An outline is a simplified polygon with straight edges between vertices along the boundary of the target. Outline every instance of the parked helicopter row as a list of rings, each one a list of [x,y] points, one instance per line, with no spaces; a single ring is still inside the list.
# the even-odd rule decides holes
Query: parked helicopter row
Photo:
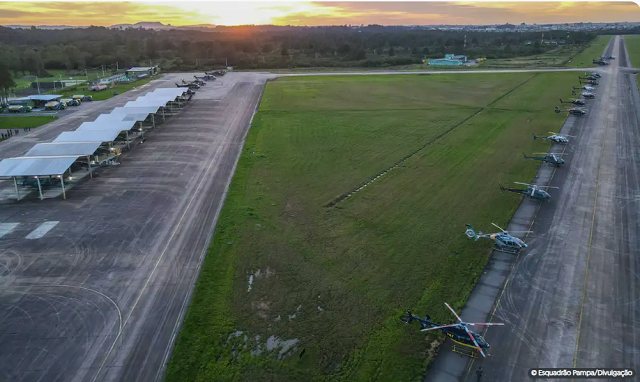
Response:
[[[598,86],[598,78],[602,77],[599,73],[593,72],[591,73],[585,73],[585,77],[579,77],[579,81],[582,86],[578,87],[573,87],[572,94],[576,95],[575,90],[583,90],[581,96],[586,99],[595,99],[595,94],[593,93],[595,89],[593,86]],[[563,112],[567,112],[573,115],[580,116],[585,115],[587,111],[583,108],[578,107],[574,107],[570,109],[561,110],[557,105],[554,112],[558,113]],[[570,101],[564,101],[560,99],[560,104],[566,103],[570,103],[578,106],[582,106],[586,105],[585,101],[579,99],[575,99]],[[581,80],[585,80],[584,82]]]
[[[175,83],[177,87],[186,87],[192,90],[196,90],[203,86],[207,85],[205,81],[215,81],[219,77],[224,76],[227,72],[224,70],[217,70],[210,72],[205,72],[203,76],[197,77],[199,76],[194,75],[195,81],[187,82],[183,79],[181,80],[182,84]]]
[[[422,331],[441,330],[455,343],[478,351],[485,358],[485,351],[491,347],[482,336],[470,330],[468,326],[504,326],[504,323],[465,323],[446,301],[445,306],[452,312],[458,322],[454,324],[443,325],[432,321],[428,315],[424,319],[414,315],[409,308],[401,318],[405,323],[410,324],[415,321],[420,323]],[[472,225],[467,224],[465,233],[468,238],[477,240],[484,238],[493,240],[497,249],[506,252],[515,253],[528,246],[523,240],[511,234],[530,233],[532,231],[507,231],[492,223],[500,232],[487,234],[480,231],[476,232]],[[519,182],[513,182],[527,187],[523,188],[507,188],[499,183],[500,190],[520,194],[535,200],[546,201],[552,198],[547,189],[558,189],[558,187],[544,186]],[[586,73],[586,77],[578,77],[583,86],[573,89],[581,89],[586,91],[581,94],[585,99],[592,99],[596,97],[592,92],[598,84],[597,79],[602,76],[597,73]],[[530,156],[524,155],[525,159],[531,159],[538,160],[559,166],[566,161],[560,157],[564,154],[554,153],[532,154],[545,156]],[[556,144],[567,145],[571,136],[551,132],[546,136],[533,134],[533,139],[545,140]],[[577,107],[566,111],[574,115],[585,115],[586,111]],[[581,106],[586,105],[583,100],[577,99],[567,102],[560,100],[561,103],[570,103]],[[475,358],[474,353],[462,353]],[[556,113],[563,111],[556,107]],[[585,84],[581,80],[586,80]]]

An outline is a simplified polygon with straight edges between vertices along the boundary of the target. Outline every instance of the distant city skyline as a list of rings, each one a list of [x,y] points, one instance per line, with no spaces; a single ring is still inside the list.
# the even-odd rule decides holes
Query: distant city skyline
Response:
[[[178,3],[156,2],[0,2],[0,25],[27,25],[110,26],[116,24],[134,24],[140,22],[159,22],[176,26],[206,24],[230,26],[235,25],[289,25],[302,26],[379,24],[384,25],[472,25],[515,24],[550,24],[588,22],[600,23],[629,22],[640,22],[640,6],[632,2],[596,2],[592,1],[564,2],[494,2],[481,1],[452,2],[299,2],[190,2]]]

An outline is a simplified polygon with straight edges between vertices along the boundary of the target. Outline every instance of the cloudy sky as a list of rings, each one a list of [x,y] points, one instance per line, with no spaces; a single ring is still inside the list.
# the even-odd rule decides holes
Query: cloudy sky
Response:
[[[616,22],[628,21],[640,23],[640,6],[632,2],[581,1],[577,2],[497,2],[479,1],[457,2],[309,2],[305,1],[287,2],[212,2],[81,2],[0,2],[0,25],[91,25],[108,26],[116,24],[155,21],[178,26],[200,24],[233,25],[262,24],[315,26],[319,25],[368,24],[397,25],[436,24],[470,24],[529,23]]]

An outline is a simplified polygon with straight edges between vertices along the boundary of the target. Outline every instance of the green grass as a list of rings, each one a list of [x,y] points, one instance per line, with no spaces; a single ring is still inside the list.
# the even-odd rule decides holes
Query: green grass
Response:
[[[45,124],[54,121],[59,117],[53,116],[13,116],[11,117],[0,117],[0,129],[14,129],[31,128],[35,128]]]
[[[491,59],[484,61],[479,64],[480,68],[485,69],[537,68],[552,67],[561,67],[565,65],[570,58],[579,52],[580,46],[565,45],[538,55],[518,57],[503,59]]]
[[[598,35],[591,45],[575,56],[568,62],[566,66],[573,67],[595,67],[592,60],[598,58],[602,56],[609,42],[613,36],[609,35]]]
[[[167,373],[167,382],[214,381],[420,381],[442,337],[436,333],[426,336],[415,327],[402,326],[397,317],[409,306],[419,315],[430,314],[436,321],[453,322],[443,302],[462,308],[488,259],[492,244],[488,241],[473,242],[464,236],[465,222],[490,232],[492,221],[504,227],[519,204],[519,197],[499,193],[498,182],[531,181],[540,163],[524,160],[521,153],[546,150],[550,146],[531,139],[531,133],[559,129],[567,115],[553,113],[557,97],[576,81],[572,73],[358,76],[283,78],[268,84],[246,142]],[[248,355],[271,336],[299,340],[295,352],[278,361],[277,354]],[[334,208],[325,208],[326,203],[350,190],[429,142],[427,147]],[[254,274],[251,292],[247,292],[249,276]],[[234,344],[242,356],[233,357]],[[244,333],[229,337],[236,330]]]
[[[627,49],[628,56],[632,66],[636,68],[640,68],[640,35],[625,35],[624,38]],[[638,77],[636,74],[636,82],[640,88],[640,82]]]

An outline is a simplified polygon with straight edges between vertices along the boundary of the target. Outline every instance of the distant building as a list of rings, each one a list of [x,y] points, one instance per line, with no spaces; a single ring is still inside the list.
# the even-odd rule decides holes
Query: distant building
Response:
[[[132,78],[140,77],[151,76],[158,74],[159,70],[159,66],[153,66],[151,67],[133,67],[127,70],[126,71],[126,76]]]
[[[467,61],[467,57],[463,55],[446,54],[443,59],[439,59],[429,60],[428,63],[429,65],[448,66],[459,66],[464,65]]]

